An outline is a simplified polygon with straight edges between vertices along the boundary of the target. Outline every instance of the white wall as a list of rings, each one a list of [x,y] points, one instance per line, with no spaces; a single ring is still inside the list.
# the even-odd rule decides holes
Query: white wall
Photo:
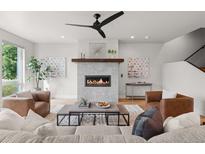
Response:
[[[118,55],[119,46],[118,45],[118,40],[110,40],[107,39],[103,40],[80,40],[78,43],[78,57],[80,57],[81,52],[86,54],[84,55],[87,57],[92,57],[92,55],[90,53],[89,43],[104,43],[105,45],[105,50],[108,51],[110,49],[115,50],[117,51],[116,55]],[[106,51],[105,55],[106,56],[101,58],[105,58],[109,56]]]
[[[76,97],[77,89],[77,63],[71,63],[71,58],[80,57],[80,53],[82,52],[86,53],[86,57],[89,57],[89,42],[102,43],[106,43],[106,49],[114,49],[118,51],[118,57],[121,57],[125,59],[124,63],[120,63],[120,74],[123,74],[123,77],[119,79],[119,94],[121,98],[125,98],[125,83],[130,82],[145,81],[153,83],[153,90],[158,90],[162,89],[162,68],[164,63],[170,62],[174,62],[183,60],[196,50],[201,47],[204,43],[204,29],[201,29],[190,33],[186,35],[175,39],[163,44],[157,43],[128,43],[118,42],[118,40],[82,40],[77,43],[71,44],[36,44],[35,46],[36,56],[41,57],[57,56],[62,57],[68,57],[68,77],[64,79],[53,79],[52,83],[50,80],[53,91],[53,96],[58,97]],[[130,57],[150,57],[150,77],[146,79],[131,79],[127,78],[127,59]]]
[[[180,61],[183,61],[189,56],[205,44],[204,29],[201,29],[194,31],[183,36],[179,37],[175,39],[165,43],[162,48],[159,57],[159,59],[162,64],[165,63]]]
[[[183,62],[168,63],[164,65],[163,70],[163,88],[166,89],[178,92],[189,96],[194,97],[194,108],[195,112],[205,115],[205,73],[192,66],[192,65],[186,62],[182,61]]]
[[[35,56],[40,57],[38,58],[51,57],[66,57],[67,61],[67,77],[65,78],[60,78],[52,79],[49,81],[51,93],[52,93],[52,97],[59,98],[77,98],[77,64],[72,62],[71,61],[72,58],[78,57],[78,45],[76,44],[55,44],[51,43],[53,44],[36,44],[35,47]]]
[[[162,85],[161,80],[160,67],[159,56],[158,58],[162,45],[164,44],[154,43],[120,43],[119,46],[119,57],[121,57],[125,59],[124,63],[121,63],[120,66],[120,74],[124,74],[123,75],[122,79],[120,76],[120,85],[119,83],[120,91],[120,96],[121,98],[125,98],[125,83],[128,82],[133,82],[144,81],[153,83],[153,90],[156,90],[161,89]],[[150,77],[149,77],[146,79],[138,79],[134,78],[131,79],[127,77],[128,59],[130,57],[148,57],[150,60]]]
[[[0,30],[0,47],[2,43],[2,41],[7,41],[11,43],[15,44],[24,48],[25,49],[25,53],[26,63],[29,60],[30,56],[34,54],[33,51],[34,53],[33,46],[34,44],[30,41],[24,39],[20,37],[8,32],[1,29]],[[2,81],[2,77],[1,75],[2,73],[1,68],[2,70],[1,61],[2,63],[1,54],[1,47],[0,50],[0,101],[1,103],[2,87],[1,83]],[[26,77],[28,73],[26,70]]]

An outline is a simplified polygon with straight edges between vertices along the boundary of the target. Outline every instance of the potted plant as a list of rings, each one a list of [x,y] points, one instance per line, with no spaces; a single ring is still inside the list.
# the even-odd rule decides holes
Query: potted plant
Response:
[[[43,67],[43,63],[39,60],[36,58],[32,56],[27,66],[29,70],[30,70],[32,75],[30,76],[28,80],[34,79],[34,80],[36,84],[35,90],[39,91],[40,90],[42,89],[39,86],[40,81],[43,80],[44,80],[49,77],[49,75],[52,71],[50,66]]]

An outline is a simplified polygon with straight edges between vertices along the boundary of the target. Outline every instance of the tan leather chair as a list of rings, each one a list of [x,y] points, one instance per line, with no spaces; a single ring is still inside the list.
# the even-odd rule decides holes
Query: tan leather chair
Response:
[[[148,91],[150,92],[146,92],[146,107],[155,107],[159,108],[160,111],[162,115],[164,121],[167,117],[172,116],[174,117],[180,115],[184,113],[193,112],[194,108],[194,102],[193,98],[184,95],[178,94],[177,94],[176,98],[162,99],[162,91]]]
[[[16,112],[20,115],[22,116],[26,116],[29,110],[31,109],[35,112],[43,117],[47,116],[50,112],[50,92],[48,91],[38,91],[34,92],[31,92],[33,99],[31,98],[22,97],[18,97],[15,95],[14,95],[7,97],[3,98],[3,107],[11,109]]]

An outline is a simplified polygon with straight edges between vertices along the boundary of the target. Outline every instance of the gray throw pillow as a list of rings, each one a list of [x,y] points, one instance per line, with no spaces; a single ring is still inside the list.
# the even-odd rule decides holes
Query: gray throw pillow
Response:
[[[149,109],[139,115],[136,119],[133,127],[132,134],[133,135],[141,136],[147,140],[156,135],[163,133],[163,122],[162,117],[160,111],[156,108],[149,108]]]

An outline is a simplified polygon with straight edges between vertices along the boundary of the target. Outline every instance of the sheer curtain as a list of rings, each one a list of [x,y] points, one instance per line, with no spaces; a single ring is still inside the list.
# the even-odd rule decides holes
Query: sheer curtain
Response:
[[[18,91],[22,91],[24,90],[25,80],[25,49],[20,47],[17,47],[17,77],[18,87]]]

